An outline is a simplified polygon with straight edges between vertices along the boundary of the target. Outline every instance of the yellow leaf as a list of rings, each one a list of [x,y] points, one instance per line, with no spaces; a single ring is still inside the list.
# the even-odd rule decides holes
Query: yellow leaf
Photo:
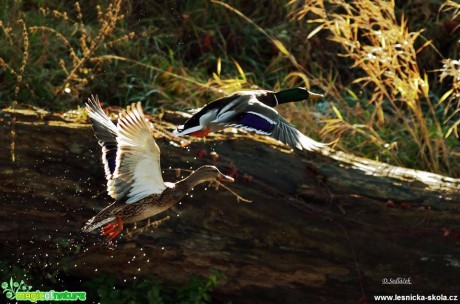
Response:
[[[459,121],[457,121],[454,125],[449,128],[445,136],[445,138],[448,138],[453,131],[455,136],[457,139],[459,136],[458,132],[458,128],[460,123],[460,119]]]
[[[428,98],[429,90],[429,84],[427,75],[425,72],[424,76],[424,80],[422,81],[422,85],[421,85],[423,93],[426,98]]]
[[[352,83],[358,83],[364,81],[369,81],[370,79],[370,77],[361,77],[363,78],[358,78],[353,81]]]
[[[213,77],[218,83],[220,81],[220,77],[215,73],[213,73]]]
[[[343,118],[341,114],[337,108],[332,104],[332,108],[337,117],[342,121],[343,121]]]
[[[220,76],[221,72],[221,59],[219,56],[217,63],[217,75]]]
[[[356,101],[360,100],[359,99],[357,95],[350,89],[346,87],[344,88],[347,93]]]
[[[430,40],[426,41],[418,50],[417,48],[416,54],[418,54],[420,52],[426,47],[431,44],[432,40]]]
[[[453,89],[450,89],[450,90],[443,94],[443,95],[440,99],[438,103],[439,104],[440,104],[446,100],[453,92]]]
[[[307,37],[307,39],[309,39],[319,32],[324,26],[324,24],[323,24],[319,26],[310,33]]]
[[[236,60],[232,59],[232,61],[233,61],[235,65],[243,80],[246,82],[246,78],[245,74],[243,70]]]
[[[288,74],[284,79],[286,81],[291,78],[293,78],[297,77],[302,79],[305,84],[305,88],[308,89],[310,88],[310,85],[309,80],[305,74],[300,72],[292,72]]]
[[[377,112],[378,118],[378,122],[381,124],[383,124],[384,120],[384,115],[383,110],[381,105],[380,104]]]
[[[279,51],[285,55],[290,55],[289,51],[288,51],[282,43],[282,42],[276,39],[273,38],[271,39],[272,41],[278,49]]]

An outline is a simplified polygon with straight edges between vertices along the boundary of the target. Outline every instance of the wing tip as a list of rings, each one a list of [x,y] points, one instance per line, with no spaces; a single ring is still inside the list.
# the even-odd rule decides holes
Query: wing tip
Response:
[[[142,107],[142,103],[139,101],[140,102],[130,104],[126,107],[127,108],[122,110],[119,116],[119,122],[121,121],[129,123],[134,123],[142,121],[143,122],[148,126],[151,127],[145,121],[145,115]],[[130,120],[131,121],[126,121],[126,120]]]
[[[88,97],[88,101],[84,103],[89,111],[96,111],[99,109],[103,110],[102,109],[100,105],[100,101],[98,95],[93,95],[92,93],[90,97]]]
[[[299,145],[302,147],[298,149],[300,150],[315,151],[316,151],[320,150],[326,147],[335,142],[329,143],[327,144],[321,143],[299,132],[301,135],[301,137],[299,139]]]

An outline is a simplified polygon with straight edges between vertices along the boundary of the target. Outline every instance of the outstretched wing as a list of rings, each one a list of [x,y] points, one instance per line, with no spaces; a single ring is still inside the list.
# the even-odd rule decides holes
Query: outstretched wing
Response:
[[[151,124],[147,123],[144,116],[140,102],[130,106],[120,114],[117,127],[117,135],[116,139],[118,148],[116,162],[116,167],[112,178],[108,183],[108,189],[109,195],[118,200],[126,196],[128,205],[152,194],[161,194],[166,187],[162,177],[160,163],[160,150],[150,133],[151,128]]]
[[[279,116],[278,122],[270,135],[272,137],[284,143],[297,148],[300,150],[314,151],[322,148],[327,145],[322,143],[318,142],[303,134],[287,122],[283,117]]]
[[[117,143],[116,139],[117,129],[115,125],[104,112],[101,107],[98,97],[91,96],[86,104],[88,110],[88,114],[94,131],[99,144],[102,148],[102,160],[107,180],[111,180],[114,171],[115,171],[117,151]]]
[[[216,119],[209,124],[217,124],[223,126],[232,126],[241,128],[253,132],[270,136],[284,143],[301,150],[305,149],[310,151],[319,149],[325,145],[314,140],[306,136],[292,126],[282,117],[278,113],[275,109],[260,102],[253,96],[247,96],[248,100],[245,102],[240,102],[233,104],[229,104],[225,110],[218,114]]]

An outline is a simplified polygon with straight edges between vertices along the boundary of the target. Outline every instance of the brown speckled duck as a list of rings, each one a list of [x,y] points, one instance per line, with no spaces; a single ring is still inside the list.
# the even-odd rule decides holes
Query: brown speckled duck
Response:
[[[111,240],[121,233],[124,224],[137,222],[148,218],[166,210],[175,204],[181,199],[195,186],[206,181],[234,182],[232,178],[223,174],[214,166],[202,166],[185,178],[175,183],[164,182],[162,177],[160,163],[160,150],[151,134],[152,124],[145,120],[140,102],[130,106],[120,114],[117,127],[102,110],[98,99],[93,97],[86,104],[95,135],[102,147],[102,156],[107,182],[107,192],[116,201],[88,220],[82,230],[87,233],[103,226],[102,233]]]

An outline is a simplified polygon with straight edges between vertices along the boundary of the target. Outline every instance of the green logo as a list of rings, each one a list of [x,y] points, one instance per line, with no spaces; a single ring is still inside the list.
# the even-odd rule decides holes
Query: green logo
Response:
[[[38,301],[86,301],[86,292],[79,291],[75,292],[67,291],[61,291],[61,292],[52,290],[48,291],[31,291],[32,286],[26,284],[22,279],[19,283],[14,281],[11,277],[9,282],[4,282],[0,285],[3,289],[3,293],[6,293],[6,297],[10,300],[23,301],[28,301],[36,303]]]
[[[10,278],[10,282],[4,282],[0,285],[3,289],[3,293],[6,293],[6,297],[11,300],[15,300],[16,298],[16,293],[19,291],[28,291],[33,287],[30,285],[25,284],[23,280],[19,283],[12,280],[14,279]]]

